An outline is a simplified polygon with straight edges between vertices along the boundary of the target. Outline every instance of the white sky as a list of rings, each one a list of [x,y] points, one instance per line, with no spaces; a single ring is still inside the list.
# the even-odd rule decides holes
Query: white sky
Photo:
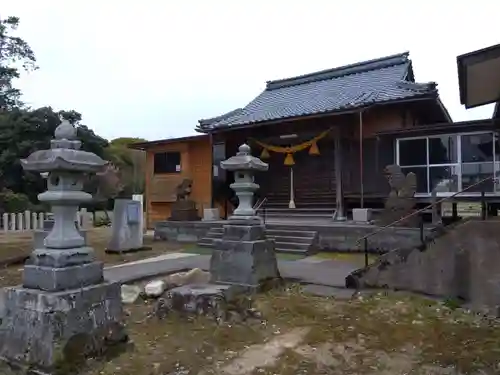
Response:
[[[263,90],[267,80],[284,78],[410,50],[417,82],[436,81],[443,101],[455,121],[491,117],[492,105],[466,111],[459,102],[456,56],[468,52],[499,43],[498,18],[500,11],[500,2],[492,0],[423,0],[417,1],[377,0],[324,1],[320,0],[176,0],[85,0],[2,0],[2,17],[13,15],[21,17],[19,33],[34,49],[40,66],[38,71],[22,77],[18,84],[24,93],[24,100],[33,106],[51,105],[56,109],[74,109],[82,113],[86,124],[103,137],[137,136],[151,140],[193,134],[198,119],[212,117],[245,105]]]

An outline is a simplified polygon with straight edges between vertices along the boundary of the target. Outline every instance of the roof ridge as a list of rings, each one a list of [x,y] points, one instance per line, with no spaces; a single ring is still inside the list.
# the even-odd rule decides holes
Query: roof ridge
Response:
[[[406,63],[412,63],[409,59],[409,51],[406,52],[369,60],[320,71],[283,79],[267,81],[266,84],[266,91],[285,87],[298,85],[318,81],[336,78],[344,76],[383,68]]]
[[[209,126],[214,123],[217,122],[224,120],[234,115],[236,115],[243,111],[243,108],[237,108],[221,115],[214,117],[206,119],[202,119],[198,120],[198,123],[202,126]]]

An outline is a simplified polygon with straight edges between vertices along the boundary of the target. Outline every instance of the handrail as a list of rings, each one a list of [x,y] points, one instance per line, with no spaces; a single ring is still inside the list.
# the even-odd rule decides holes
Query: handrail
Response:
[[[263,204],[267,201],[267,197],[265,197],[259,202],[258,200],[254,206],[254,210],[257,211],[260,209]]]
[[[496,179],[496,176],[490,176],[473,184],[463,189],[459,192],[455,193],[450,196],[442,198],[419,210],[413,212],[389,224],[379,228],[361,238],[356,241],[356,245],[362,241],[367,239],[405,220],[431,208],[443,202],[453,198],[458,195],[491,179]]]

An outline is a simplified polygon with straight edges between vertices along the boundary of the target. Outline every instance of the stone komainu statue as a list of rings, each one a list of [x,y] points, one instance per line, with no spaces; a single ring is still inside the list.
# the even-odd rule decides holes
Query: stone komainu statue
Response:
[[[402,172],[400,166],[396,165],[390,165],[383,169],[390,187],[390,191],[378,223],[380,225],[389,225],[398,220],[414,212],[415,200],[414,196],[416,192],[417,183],[416,176],[412,171],[406,175]],[[395,226],[406,226],[413,227],[418,226],[419,220],[418,216],[416,215],[408,219],[395,224]]]
[[[193,182],[192,179],[184,179],[176,188],[176,195],[177,201],[186,200],[188,200],[190,195],[192,191],[192,186]]]
[[[190,195],[192,191],[192,186],[193,182],[192,179],[185,179],[175,188],[176,198],[176,202],[173,203],[171,209],[171,215],[168,220],[175,221],[197,221],[201,219],[198,214],[196,203],[190,199]]]

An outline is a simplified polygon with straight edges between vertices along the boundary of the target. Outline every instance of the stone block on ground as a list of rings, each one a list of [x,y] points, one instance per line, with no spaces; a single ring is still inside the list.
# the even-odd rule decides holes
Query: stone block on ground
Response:
[[[120,285],[116,283],[105,283],[78,289],[52,293],[19,287],[5,288],[5,311],[0,332],[0,356],[10,363],[23,365],[36,364],[36,368],[49,372],[59,366],[93,354],[103,353],[108,345],[124,342],[127,338],[122,323],[122,305],[120,293]]]
[[[141,288],[135,285],[128,285],[124,284],[122,285],[121,286],[121,298],[123,303],[130,304],[135,302],[139,297],[141,293]]]
[[[240,320],[245,320],[248,318],[260,318],[260,314],[256,310],[252,308],[252,300],[246,293],[244,288],[233,285],[207,284],[191,284],[174,288],[166,292],[165,296],[158,300],[155,309],[155,314],[157,318],[161,319],[173,312],[183,315],[189,316],[196,315],[205,315],[213,318],[218,322],[222,322],[235,319]]]
[[[152,280],[145,285],[144,290],[145,293],[147,297],[151,298],[155,298],[159,297],[163,294],[166,289],[167,285],[165,281],[161,280]]]
[[[181,286],[189,284],[204,284],[210,282],[210,273],[202,270],[199,268],[195,268],[185,272],[179,272],[166,276],[164,280],[168,286]]]

